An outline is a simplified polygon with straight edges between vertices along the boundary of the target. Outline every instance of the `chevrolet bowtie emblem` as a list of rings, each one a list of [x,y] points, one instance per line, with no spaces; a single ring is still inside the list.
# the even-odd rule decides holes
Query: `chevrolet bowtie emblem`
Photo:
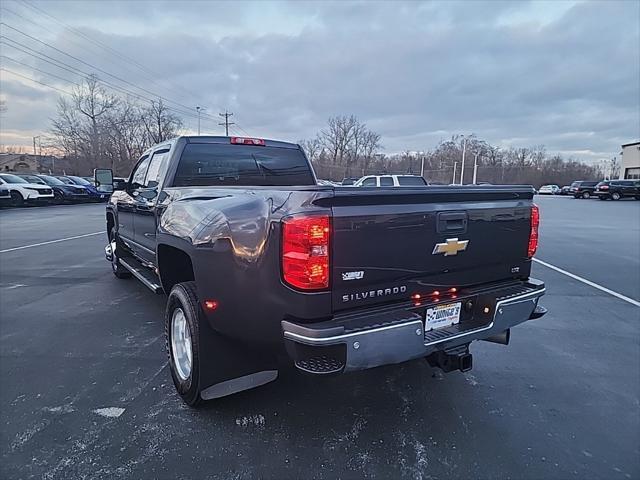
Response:
[[[433,255],[440,254],[444,254],[444,256],[458,255],[458,252],[466,250],[469,240],[465,240],[461,241],[457,238],[447,239],[445,243],[437,243],[434,248],[432,253]]]

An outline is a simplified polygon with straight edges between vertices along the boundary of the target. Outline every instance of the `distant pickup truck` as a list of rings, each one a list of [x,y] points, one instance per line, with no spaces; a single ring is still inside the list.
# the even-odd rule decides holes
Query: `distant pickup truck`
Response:
[[[388,187],[390,186],[407,187],[424,186],[428,184],[422,176],[412,175],[390,175],[371,175],[365,176],[356,181],[353,185],[357,187],[368,186]]]
[[[508,344],[511,326],[540,317],[547,311],[537,303],[546,290],[543,282],[530,278],[531,260],[537,248],[539,215],[530,186],[422,186],[401,188],[321,186],[301,148],[295,144],[254,138],[183,136],[150,148],[138,161],[123,189],[114,191],[105,209],[109,242],[104,251],[117,278],[134,276],[156,293],[167,292],[165,328],[170,369],[176,389],[188,406],[274,381],[283,358],[310,374],[330,374],[364,369],[421,358],[445,371],[468,370],[473,366],[468,344],[477,339]],[[113,188],[111,170],[95,170],[95,185],[106,192]]]

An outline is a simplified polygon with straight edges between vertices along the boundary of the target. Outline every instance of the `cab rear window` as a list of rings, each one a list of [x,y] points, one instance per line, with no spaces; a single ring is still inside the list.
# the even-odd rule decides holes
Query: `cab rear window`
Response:
[[[299,149],[245,145],[192,143],[186,146],[179,161],[173,184],[179,186],[298,186],[315,185],[315,181],[307,160]]]

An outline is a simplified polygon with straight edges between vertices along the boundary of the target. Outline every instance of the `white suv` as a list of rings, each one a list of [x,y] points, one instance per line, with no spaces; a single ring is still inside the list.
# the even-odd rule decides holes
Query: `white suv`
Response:
[[[415,175],[371,175],[367,176],[364,176],[354,183],[355,187],[364,187],[368,186],[377,187],[392,187],[405,186],[409,187],[424,186],[428,185],[423,177]]]
[[[10,192],[11,202],[14,206],[21,206],[25,203],[45,202],[53,200],[54,196],[52,188],[49,186],[38,184],[32,184],[18,176],[10,174],[0,174],[0,184],[7,188]]]

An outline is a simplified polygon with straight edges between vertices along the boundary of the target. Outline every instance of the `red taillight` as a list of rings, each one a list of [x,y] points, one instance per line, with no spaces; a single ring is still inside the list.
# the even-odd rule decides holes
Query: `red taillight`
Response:
[[[531,214],[530,233],[528,247],[528,257],[531,258],[535,255],[538,245],[538,231],[540,220],[539,210],[538,206],[534,204],[531,208]]]
[[[316,290],[328,288],[330,275],[329,269],[330,249],[330,216],[303,216],[301,217],[291,217],[283,220],[282,253],[282,265],[284,282],[294,287],[305,290]]]
[[[261,146],[265,146],[265,140],[263,139],[254,138],[240,137],[231,137],[230,142],[232,143],[231,144],[254,145]]]

